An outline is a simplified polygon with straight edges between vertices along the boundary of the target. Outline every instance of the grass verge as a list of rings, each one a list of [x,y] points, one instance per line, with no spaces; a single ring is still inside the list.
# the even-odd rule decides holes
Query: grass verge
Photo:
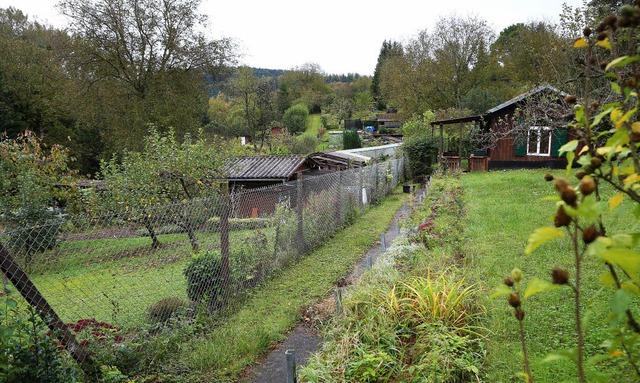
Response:
[[[343,301],[344,312],[332,320],[326,328],[325,342],[321,352],[315,354],[301,372],[301,382],[459,382],[476,381],[483,358],[483,342],[477,326],[483,308],[477,304],[478,286],[469,282],[462,267],[465,261],[460,242],[460,218],[464,210],[460,198],[461,191],[455,178],[445,178],[432,181],[427,202],[413,210],[405,231],[378,260],[372,269],[365,274],[360,282],[348,290]]]
[[[359,217],[354,224],[336,234],[320,247],[313,251],[296,264],[273,277],[254,290],[241,309],[230,317],[225,319],[225,323],[207,332],[206,336],[191,341],[185,344],[185,362],[198,381],[232,381],[237,378],[243,369],[255,362],[273,344],[285,339],[287,333],[301,318],[301,310],[330,293],[336,281],[347,274],[388,227],[396,212],[406,199],[405,195],[397,193],[391,195]]]

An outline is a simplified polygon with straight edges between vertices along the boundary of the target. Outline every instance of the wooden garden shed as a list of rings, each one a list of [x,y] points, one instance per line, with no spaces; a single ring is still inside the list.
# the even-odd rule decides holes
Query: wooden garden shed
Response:
[[[276,205],[284,200],[295,201],[296,187],[289,182],[296,180],[298,175],[311,169],[305,156],[289,155],[287,156],[249,156],[239,157],[230,162],[225,169],[225,178],[229,185],[229,191],[234,192],[244,191],[245,192],[233,194],[238,198],[233,201],[232,216],[239,218],[252,217],[257,217],[273,213]],[[272,193],[251,192],[251,189],[259,189],[272,185]]]
[[[453,124],[460,124],[460,139],[462,138],[462,123],[474,123],[485,140],[484,145],[475,149],[474,153],[469,159],[469,171],[497,169],[522,168],[561,168],[566,166],[566,158],[558,156],[560,147],[570,139],[571,133],[565,124],[558,125],[557,121],[562,121],[567,110],[563,100],[567,94],[549,85],[542,85],[532,89],[490,109],[481,115],[435,121],[431,123],[432,128],[439,127],[441,140],[440,147],[441,161],[450,169],[455,169],[462,160],[462,152],[455,156],[445,156],[442,150],[443,126]]]

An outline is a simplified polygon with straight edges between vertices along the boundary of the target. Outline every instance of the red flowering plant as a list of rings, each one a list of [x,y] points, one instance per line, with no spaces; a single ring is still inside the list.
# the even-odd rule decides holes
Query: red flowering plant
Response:
[[[125,343],[126,339],[121,328],[106,322],[96,320],[95,318],[83,318],[74,323],[67,323],[68,328],[75,333],[76,338],[78,342],[92,358],[97,365],[112,366],[117,367],[122,373],[127,374],[133,371],[137,362],[137,347],[131,347],[132,343]]]
[[[86,319],[81,319],[74,323],[67,323],[68,328],[73,331],[79,344],[84,347],[92,345],[96,345],[100,347],[107,345],[122,343],[124,340],[124,336],[120,334],[121,330],[120,328],[106,322],[100,322],[93,318],[84,318]]]

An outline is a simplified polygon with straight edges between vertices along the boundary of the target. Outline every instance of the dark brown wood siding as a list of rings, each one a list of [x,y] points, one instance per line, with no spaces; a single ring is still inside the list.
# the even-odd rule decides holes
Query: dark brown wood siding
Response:
[[[515,143],[516,139],[515,135],[497,141],[497,145],[489,150],[489,161],[510,161],[533,162],[547,162],[551,161],[556,162],[565,162],[565,157],[541,156],[515,156]],[[512,117],[515,110],[515,106],[503,110],[500,114],[493,115],[490,122],[490,129],[493,131],[500,131],[505,132],[513,129],[514,120]],[[572,139],[570,136],[568,139]]]

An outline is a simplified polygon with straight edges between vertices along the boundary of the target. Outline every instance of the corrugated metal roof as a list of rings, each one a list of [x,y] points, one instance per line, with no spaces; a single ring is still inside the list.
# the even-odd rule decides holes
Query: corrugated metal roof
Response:
[[[306,158],[296,155],[290,155],[286,156],[248,156],[236,158],[226,169],[227,178],[232,180],[235,179],[282,179],[287,180],[293,176],[295,172],[304,162]]]
[[[356,153],[352,151],[348,150],[339,150],[337,151],[326,152],[326,154],[339,158],[341,158],[345,160],[349,160],[363,163],[363,164],[372,159],[368,156]]]
[[[564,97],[568,93],[563,92],[556,88],[550,85],[543,85],[532,88],[528,91],[509,100],[493,108],[489,109],[486,113],[491,114],[496,112],[500,110],[523,100],[531,96],[539,93],[546,90],[549,90],[557,93]]]
[[[321,166],[328,165],[347,167],[350,165],[354,167],[361,167],[366,165],[366,162],[370,160],[370,157],[362,155],[351,153],[347,151],[330,151],[310,154],[308,158],[317,165]]]

